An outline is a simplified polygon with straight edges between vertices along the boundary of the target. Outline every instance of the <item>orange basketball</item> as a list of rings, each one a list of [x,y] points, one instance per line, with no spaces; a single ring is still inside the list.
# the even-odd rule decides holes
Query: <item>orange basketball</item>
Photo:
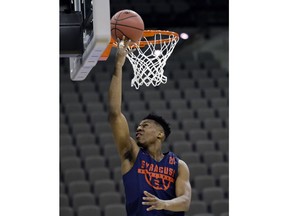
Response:
[[[132,42],[138,42],[142,37],[142,36],[144,29],[144,23],[142,19],[139,14],[138,14],[134,11],[126,9],[118,12],[111,18],[111,35],[114,40],[117,40],[117,38],[122,39],[124,35],[126,39],[131,39]]]

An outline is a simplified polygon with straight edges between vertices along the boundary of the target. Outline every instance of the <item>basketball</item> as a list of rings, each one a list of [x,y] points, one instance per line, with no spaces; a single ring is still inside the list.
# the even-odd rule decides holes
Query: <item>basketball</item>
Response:
[[[126,39],[129,39],[133,42],[137,42],[141,39],[144,29],[144,23],[142,19],[139,14],[138,14],[134,11],[126,9],[118,12],[111,18],[111,35],[114,40],[117,40],[118,37],[121,41],[124,35]]]

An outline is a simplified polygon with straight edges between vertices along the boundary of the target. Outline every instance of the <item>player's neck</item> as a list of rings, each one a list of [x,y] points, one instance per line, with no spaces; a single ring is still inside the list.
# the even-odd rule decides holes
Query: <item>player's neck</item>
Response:
[[[160,161],[163,159],[164,155],[162,152],[161,145],[159,146],[155,145],[151,145],[153,146],[150,146],[146,149],[150,156],[155,160],[159,162]]]

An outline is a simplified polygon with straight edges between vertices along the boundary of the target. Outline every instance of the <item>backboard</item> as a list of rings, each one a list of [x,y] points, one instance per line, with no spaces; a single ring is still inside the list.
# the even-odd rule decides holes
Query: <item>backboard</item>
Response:
[[[74,0],[69,2],[70,6],[70,10],[75,13],[81,14],[83,18],[83,22],[79,26],[72,34],[66,33],[67,40],[70,40],[72,36],[77,32],[79,45],[82,49],[79,54],[79,49],[76,54],[71,52],[67,54],[66,52],[64,57],[68,57],[70,66],[70,76],[71,80],[76,81],[81,81],[85,79],[91,70],[97,63],[100,60],[106,60],[105,57],[100,58],[108,45],[109,45],[111,36],[110,27],[110,1],[104,0]],[[73,26],[73,21],[71,21],[69,27]],[[65,41],[65,38],[61,38],[61,41]],[[66,27],[65,31],[67,32],[67,26],[63,26]]]

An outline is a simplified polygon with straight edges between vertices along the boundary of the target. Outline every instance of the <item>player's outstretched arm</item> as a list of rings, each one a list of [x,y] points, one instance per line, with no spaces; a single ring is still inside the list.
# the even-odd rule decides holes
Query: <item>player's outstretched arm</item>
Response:
[[[117,51],[116,58],[114,73],[111,80],[109,91],[109,121],[111,125],[114,137],[120,157],[122,162],[130,155],[131,156],[133,152],[132,138],[130,136],[128,124],[126,119],[121,110],[122,98],[122,68],[125,62],[126,57],[127,53],[127,46],[129,41],[123,41],[118,41],[118,47]]]
[[[191,187],[189,179],[189,170],[187,165],[184,161],[180,160],[179,161],[178,176],[176,182],[176,198],[169,200],[162,200],[151,194],[146,191],[144,193],[143,202],[142,204],[148,206],[147,211],[154,210],[167,210],[176,212],[181,211],[188,211],[190,206],[191,198]]]

